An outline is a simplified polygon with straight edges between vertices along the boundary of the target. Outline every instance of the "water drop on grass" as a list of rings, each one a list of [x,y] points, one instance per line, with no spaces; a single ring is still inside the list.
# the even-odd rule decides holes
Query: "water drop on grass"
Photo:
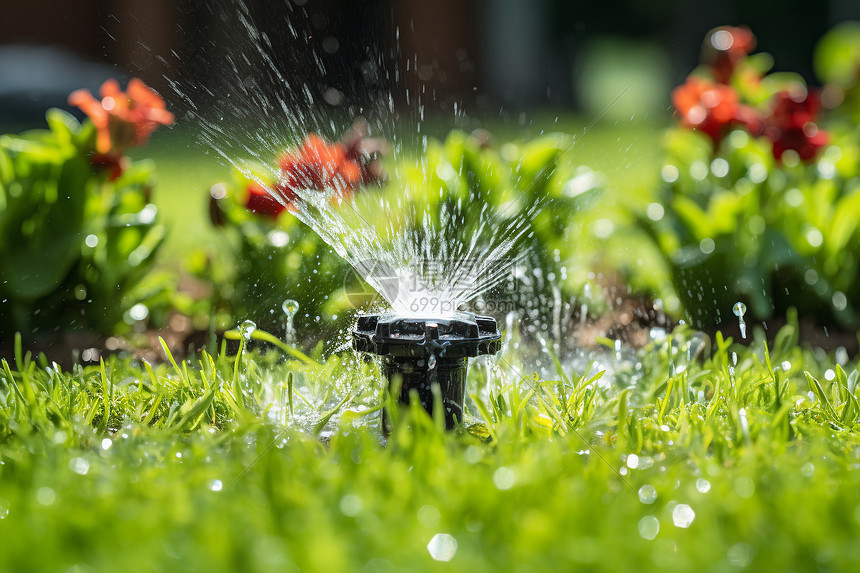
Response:
[[[76,457],[71,459],[69,463],[69,468],[76,473],[80,475],[86,475],[88,472],[90,466],[89,462],[85,459],[81,457]]]
[[[239,329],[244,340],[246,344],[250,342],[253,333],[257,328],[256,324],[250,320],[246,320],[239,324]]]
[[[458,546],[456,539],[448,533],[437,533],[427,545],[427,549],[430,555],[434,560],[447,562],[452,560],[456,553]]]
[[[695,514],[693,510],[689,505],[683,504],[679,504],[674,509],[672,513],[673,517],[673,522],[676,527],[683,528],[687,528],[693,521],[695,517]]]
[[[659,521],[654,515],[648,515],[641,519],[638,524],[638,530],[641,537],[647,540],[653,540],[657,535],[660,528]]]
[[[651,504],[655,502],[658,496],[656,489],[650,485],[644,485],[639,489],[638,494],[640,502],[644,504]]]
[[[339,503],[339,508],[344,515],[350,517],[355,517],[360,513],[363,507],[363,503],[361,498],[352,494],[346,494],[341,499]]]
[[[434,528],[438,526],[441,519],[441,513],[434,505],[424,505],[418,510],[417,515],[418,520],[421,525],[428,528]]]
[[[742,302],[736,302],[732,309],[734,314],[738,317],[739,321],[739,326],[742,338],[746,339],[746,325],[743,317],[747,309],[746,305]]]
[[[209,489],[213,491],[221,491],[223,488],[223,484],[221,480],[216,479],[211,481],[209,485]]]
[[[744,543],[736,543],[727,551],[727,559],[730,564],[740,568],[747,567],[750,563],[753,556],[753,549],[748,545]]]
[[[49,506],[53,504],[56,499],[56,495],[53,489],[49,487],[40,487],[36,492],[36,499],[38,503],[45,506]]]
[[[515,485],[516,477],[514,470],[508,467],[503,466],[496,470],[493,475],[493,481],[496,487],[500,490],[506,490],[510,489]]]

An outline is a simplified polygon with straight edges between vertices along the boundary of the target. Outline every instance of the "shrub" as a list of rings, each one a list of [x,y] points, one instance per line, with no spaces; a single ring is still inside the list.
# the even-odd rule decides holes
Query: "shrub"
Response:
[[[28,338],[41,333],[84,329],[102,334],[120,332],[135,320],[145,318],[154,305],[164,307],[170,295],[165,276],[150,274],[155,254],[164,237],[165,229],[157,220],[157,210],[149,200],[154,181],[151,161],[132,162],[122,154],[128,146],[143,144],[156,125],[173,121],[159,98],[138,80],[132,80],[128,94],[121,92],[115,82],[109,81],[102,89],[101,103],[85,92],[73,93],[69,102],[84,108],[93,118],[82,123],[58,108],[47,111],[48,128],[0,136],[0,323],[0,338],[9,339],[16,330]]]
[[[698,327],[716,327],[729,320],[736,320],[731,311],[735,302],[745,302],[748,318],[760,321],[783,316],[790,307],[825,322],[853,328],[860,318],[858,268],[860,261],[860,183],[857,160],[860,155],[857,128],[847,120],[851,98],[843,97],[846,87],[828,83],[821,92],[807,87],[799,76],[789,73],[766,73],[772,63],[766,54],[748,55],[755,42],[749,30],[721,27],[708,34],[703,51],[703,63],[672,96],[682,124],[666,132],[666,158],[658,200],[638,217],[661,251],[671,271],[675,289],[690,320]],[[824,39],[817,55],[820,69],[833,64],[824,47],[833,42],[832,36]],[[818,115],[823,102],[828,116],[819,122]]]

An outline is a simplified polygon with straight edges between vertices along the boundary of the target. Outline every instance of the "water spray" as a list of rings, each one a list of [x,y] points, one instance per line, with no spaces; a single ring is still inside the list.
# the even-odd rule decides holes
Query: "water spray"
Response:
[[[381,356],[382,372],[392,393],[396,392],[399,403],[408,405],[414,391],[423,408],[432,415],[434,411],[434,402],[442,405],[446,429],[452,429],[463,421],[464,400],[469,357],[495,354],[501,348],[501,337],[495,318],[459,312],[455,317],[441,318],[419,318],[394,314],[371,314],[359,316],[353,335],[353,346],[355,350]],[[383,412],[383,431],[387,434],[391,429],[387,412]],[[436,392],[439,397],[434,400]]]

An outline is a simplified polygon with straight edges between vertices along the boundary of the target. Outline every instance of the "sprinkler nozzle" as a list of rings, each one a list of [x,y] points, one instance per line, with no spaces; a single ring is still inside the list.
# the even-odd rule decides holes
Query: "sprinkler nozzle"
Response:
[[[463,421],[463,414],[468,357],[497,353],[501,345],[501,336],[494,318],[467,313],[462,313],[450,318],[417,318],[391,314],[372,314],[359,316],[353,335],[353,349],[382,356],[382,372],[392,390],[395,379],[400,382],[398,401],[402,404],[409,404],[411,391],[416,392],[421,404],[428,413],[433,414],[433,386],[438,384],[447,429],[451,429]],[[383,431],[387,434],[391,430],[387,412],[383,411]]]

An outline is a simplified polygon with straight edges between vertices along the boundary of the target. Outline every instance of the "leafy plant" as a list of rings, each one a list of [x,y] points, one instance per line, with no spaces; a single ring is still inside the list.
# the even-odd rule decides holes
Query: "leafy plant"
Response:
[[[665,134],[666,162],[659,197],[638,219],[659,247],[672,273],[675,289],[688,317],[697,327],[716,327],[735,318],[731,312],[735,301],[746,303],[749,318],[758,321],[785,316],[787,309],[795,306],[802,315],[814,317],[826,324],[835,322],[847,328],[860,323],[860,273],[860,231],[857,226],[860,210],[857,176],[858,132],[839,106],[828,119],[818,122],[819,101],[832,105],[837,100],[809,89],[798,75],[786,73],[765,74],[771,63],[767,55],[727,52],[751,49],[754,43],[740,41],[743,29],[719,28],[708,34],[703,66],[672,94],[683,124]],[[819,63],[828,61],[821,48],[818,57]],[[832,42],[826,37],[822,47]]]
[[[574,167],[565,153],[570,147],[573,137],[563,133],[547,134],[526,142],[508,142],[497,147],[486,133],[469,134],[454,130],[442,142],[430,140],[420,161],[398,164],[394,189],[410,189],[416,203],[426,207],[416,210],[416,216],[423,217],[428,212],[437,229],[452,234],[452,240],[469,241],[483,222],[489,224],[491,232],[501,235],[507,229],[521,227],[525,230],[509,251],[512,258],[526,253],[517,274],[499,288],[510,292],[488,295],[511,297],[523,307],[532,307],[551,294],[553,285],[559,286],[568,297],[581,285],[573,284],[560,270],[576,245],[572,235],[577,215],[601,193],[604,182],[602,176],[585,166]],[[458,214],[457,225],[444,224],[438,220],[438,213],[446,212]],[[414,225],[424,224],[419,219]]]
[[[48,128],[0,136],[0,324],[0,337],[10,341],[13,332],[20,331],[28,338],[55,331],[86,330],[102,334],[122,331],[131,323],[165,307],[169,299],[168,276],[151,272],[155,255],[165,235],[165,229],[157,220],[157,210],[149,200],[154,181],[151,161],[131,162],[122,152],[129,146],[142,144],[158,123],[168,123],[173,117],[152,99],[162,100],[137,80],[133,80],[127,96],[111,81],[103,86],[103,96],[111,101],[109,106],[95,100],[102,115],[81,124],[71,115],[55,108],[47,112]],[[69,100],[79,105],[88,95],[77,91]],[[162,115],[147,116],[149,108]]]
[[[361,193],[371,200],[359,203],[358,210],[383,202],[386,206],[386,218],[367,216],[380,225],[377,239],[384,241],[402,231],[419,233],[430,224],[435,244],[466,244],[479,235],[498,234],[515,225],[524,229],[511,253],[529,252],[522,266],[540,269],[540,286],[530,282],[521,302],[534,303],[537,295],[549,293],[552,273],[572,249],[568,229],[577,211],[601,189],[601,177],[585,167],[574,169],[561,159],[572,138],[553,133],[518,146],[510,142],[500,149],[460,131],[452,131],[444,142],[430,140],[422,157],[407,156],[388,162],[390,176],[381,189],[372,188],[382,177],[375,158],[382,145],[363,138],[348,134],[341,144],[329,144],[311,135],[299,150],[285,154],[280,163],[278,181],[261,183],[271,176],[263,166],[251,181],[238,171],[231,182],[214,187],[213,222],[223,230],[225,241],[207,265],[198,265],[198,276],[208,276],[215,286],[218,311],[231,316],[221,327],[247,318],[268,329],[281,328],[285,317],[280,307],[285,299],[294,299],[301,305],[295,322],[299,328],[326,321],[372,301],[368,287],[320,237],[291,212],[298,190],[328,187],[346,195]],[[535,274],[522,273],[531,282]],[[524,289],[519,285],[511,296]],[[564,276],[555,279],[563,285]]]
[[[212,199],[213,221],[220,230],[222,239],[217,248],[209,257],[198,253],[198,263],[192,267],[200,277],[208,279],[214,287],[212,302],[216,313],[221,316],[219,328],[227,328],[242,320],[251,320],[261,328],[278,332],[283,330],[286,318],[283,306],[288,299],[298,302],[298,311],[294,317],[294,325],[301,336],[307,336],[309,326],[318,331],[320,323],[331,321],[351,308],[343,289],[349,267],[312,229],[282,208],[266,213],[264,205],[279,205],[253,183],[237,172],[232,182],[219,184],[213,191],[217,197]],[[249,205],[258,212],[251,212]]]

